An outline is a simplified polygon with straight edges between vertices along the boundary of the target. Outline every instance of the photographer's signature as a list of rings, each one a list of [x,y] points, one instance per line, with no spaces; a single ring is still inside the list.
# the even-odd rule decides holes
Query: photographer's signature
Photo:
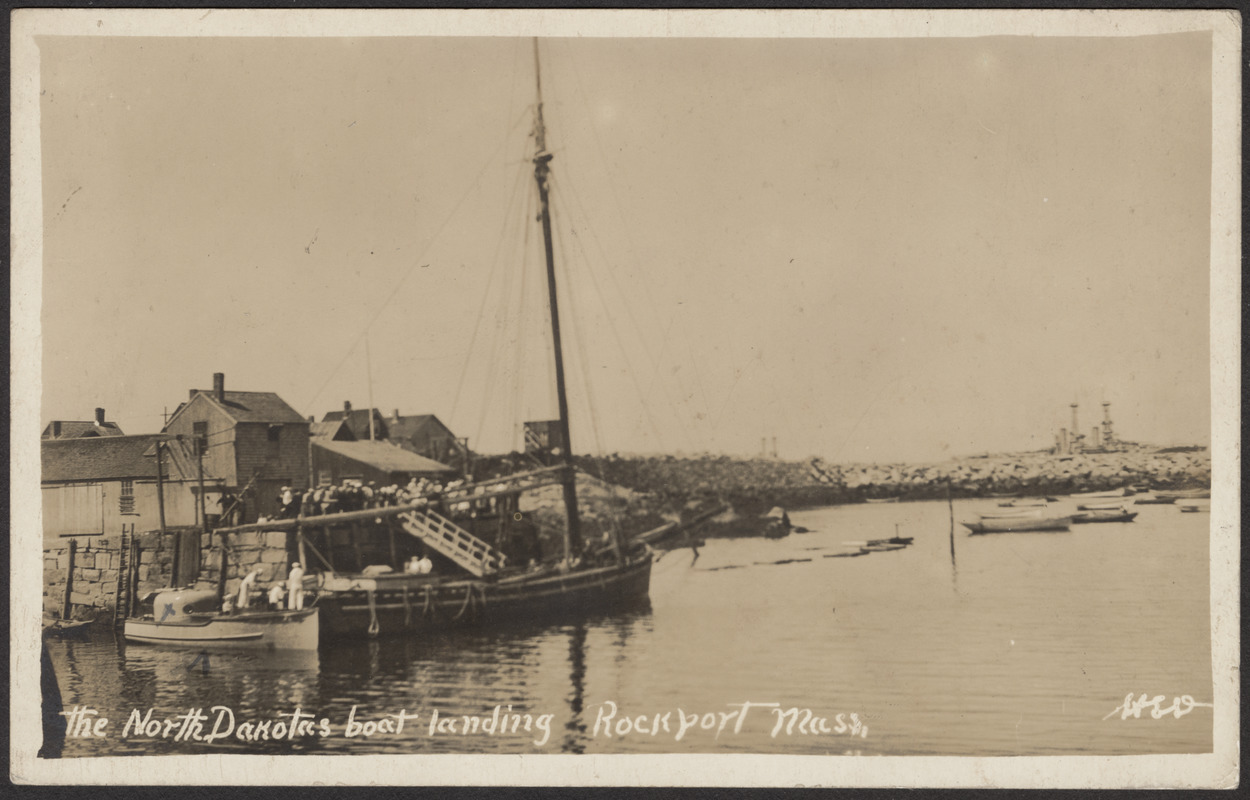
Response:
[[[1120,713],[1120,719],[1141,718],[1142,712],[1149,709],[1151,718],[1160,719],[1169,714],[1178,719],[1188,714],[1196,707],[1213,708],[1213,703],[1203,703],[1195,701],[1191,695],[1183,695],[1173,698],[1171,705],[1165,707],[1166,695],[1158,695],[1152,698],[1143,692],[1136,700],[1131,692],[1126,695],[1123,703],[1102,719],[1106,720]]]

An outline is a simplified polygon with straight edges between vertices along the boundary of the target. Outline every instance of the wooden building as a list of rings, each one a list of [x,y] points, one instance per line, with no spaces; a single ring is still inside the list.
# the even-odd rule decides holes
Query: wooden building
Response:
[[[354,409],[349,401],[344,401],[344,407],[342,411],[327,412],[322,419],[322,423],[335,422],[344,422],[350,429],[355,440],[360,441],[372,439],[381,440],[386,440],[390,438],[387,422],[376,408],[372,409]],[[371,418],[373,435],[370,435],[371,425]]]
[[[123,436],[123,432],[115,422],[105,421],[105,409],[96,407],[94,421],[74,421],[54,420],[47,425],[41,435],[41,439],[61,439],[84,438],[112,436]]]
[[[164,428],[164,433],[181,437],[200,449],[205,470],[221,479],[227,493],[239,499],[241,510],[236,519],[243,523],[253,522],[261,515],[273,517],[279,511],[279,497],[284,485],[300,491],[309,483],[309,422],[273,392],[225,391],[223,373],[215,373],[213,390],[191,390],[189,400],[178,407]]]
[[[166,528],[200,525],[195,477],[180,470],[174,458],[162,456],[162,481],[158,488],[155,448],[162,436],[158,434],[57,439],[41,441],[43,530],[46,547],[66,537],[118,535],[126,525],[139,533],[160,530],[160,491],[163,496]],[[208,486],[216,485],[209,475]]]
[[[464,442],[456,437],[454,433],[433,414],[401,416],[396,408],[388,422],[389,440],[411,452],[444,463],[456,463],[463,458],[467,448]]]
[[[407,484],[411,479],[425,477],[437,480],[445,480],[454,475],[455,470],[446,465],[405,450],[390,442],[363,440],[356,440],[344,420],[314,423],[311,453],[314,473],[319,485],[337,484],[347,480],[357,480],[366,483],[373,482],[379,486]]]

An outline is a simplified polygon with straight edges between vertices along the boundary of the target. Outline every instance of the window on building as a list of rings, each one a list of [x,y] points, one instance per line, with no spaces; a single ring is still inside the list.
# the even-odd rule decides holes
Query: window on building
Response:
[[[208,425],[207,421],[198,421],[193,423],[193,433],[196,449],[198,453],[206,453],[208,444]]]
[[[134,480],[122,480],[119,498],[119,511],[123,514],[135,514]]]
[[[280,440],[280,435],[282,428],[282,424],[270,424],[268,427],[268,441],[272,443],[278,443]]]

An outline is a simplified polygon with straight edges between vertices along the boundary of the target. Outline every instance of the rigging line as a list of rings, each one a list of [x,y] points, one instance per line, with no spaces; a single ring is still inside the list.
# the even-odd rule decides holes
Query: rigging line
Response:
[[[504,289],[504,316],[507,321],[506,330],[511,331],[511,342],[504,332],[504,327],[500,327],[499,358],[503,380],[510,379],[511,391],[505,392],[505,410],[504,419],[510,423],[516,421],[521,389],[520,357],[525,347],[525,300],[526,250],[530,240],[529,209],[529,200],[534,192],[525,191],[525,215],[520,216],[522,235],[520,260],[513,254],[509,260],[512,267],[507,273]],[[521,289],[512,295],[512,282],[518,271],[520,275]],[[516,431],[509,431],[509,444],[515,444]],[[486,418],[484,414],[481,418],[481,426],[485,427]],[[510,306],[515,300],[515,312]],[[507,350],[511,344],[511,355]]]
[[[527,373],[528,351],[526,347],[528,312],[531,292],[529,276],[532,270],[530,263],[530,235],[532,227],[528,222],[534,218],[533,211],[536,192],[526,192],[526,198],[523,231],[520,262],[521,275],[520,300],[519,305],[520,309],[517,330],[517,357],[514,363],[517,377],[513,413],[507,418],[512,425],[509,442],[512,451],[523,451],[524,447],[523,425],[519,428],[517,424],[521,415],[516,412],[516,405],[524,406],[522,394]]]
[[[841,457],[842,452],[851,439],[868,412],[876,403],[885,390],[892,387],[905,376],[901,373],[891,381],[883,385],[874,396],[861,413],[850,431],[839,446],[833,456],[835,460]]]
[[[466,356],[462,364],[461,371],[451,407],[451,416],[455,416],[459,407],[459,401],[464,385],[472,355],[481,327],[484,316],[484,310],[501,263],[498,258],[498,252],[502,245],[507,229],[506,216],[505,224],[501,231],[492,260],[491,271],[478,310],[473,331],[471,335]],[[526,173],[526,169],[519,169],[507,208],[511,209]]]
[[[510,259],[499,259],[502,278],[500,294],[495,310],[489,345],[485,350],[487,354],[486,375],[482,402],[479,406],[478,422],[474,436],[479,442],[492,406],[492,401],[496,399],[495,386],[501,383],[505,388],[505,396],[507,383],[507,368],[503,363],[507,340],[504,331],[510,327],[511,284],[514,270],[509,264]]]
[[[597,123],[592,114],[590,118],[590,127],[600,159],[609,178],[607,184],[617,211],[618,218],[623,222],[625,217],[616,184],[612,177],[611,170],[599,132]],[[582,99],[583,107],[590,108],[581,80],[581,71],[575,67],[571,71],[574,76],[578,92]],[[631,226],[624,223],[621,227],[624,232],[628,249],[631,254],[635,254],[639,251],[633,240]],[[654,308],[658,307],[651,295],[648,282],[640,280],[649,307]],[[575,62],[572,52],[568,51],[569,62]],[[572,44],[565,42],[566,51]]]
[[[505,226],[494,257],[502,269],[503,279],[499,304],[500,313],[495,316],[494,336],[487,351],[488,355],[485,401],[481,405],[475,437],[480,442],[495,393],[491,390],[498,383],[506,386],[509,378],[509,365],[506,360],[509,330],[513,330],[511,303],[513,297],[512,288],[515,266],[509,267],[504,265],[515,265],[518,260],[513,252],[501,258],[502,243],[506,240],[514,242],[518,239],[510,230],[518,225],[522,230],[524,242],[528,242],[529,228],[527,216],[511,213],[517,204],[518,193],[524,198],[524,208],[528,212],[531,192],[518,192],[525,182],[526,170],[521,170],[516,192],[509,202],[508,222]],[[515,411],[515,397],[509,397],[505,391],[504,407],[507,418],[511,419]]]
[[[657,373],[660,368],[659,363],[652,355],[650,343],[644,335],[627,296],[620,285],[602,244],[594,229],[590,227],[590,234],[608,270],[609,277],[622,301],[630,321],[648,359]],[[609,179],[607,182],[615,204],[618,218],[623,221],[625,217],[615,182],[612,177],[596,122],[592,115],[590,119],[590,126],[601,162]],[[587,95],[581,82],[581,71],[576,68],[576,61],[567,42],[565,50],[569,62],[574,65],[571,71],[574,76],[578,94],[581,98],[582,107],[589,107]],[[562,183],[568,183],[574,199],[585,218],[589,219],[574,182],[566,180]],[[649,309],[659,308],[651,295],[648,281],[635,281],[642,284]],[[622,225],[630,253],[637,253],[629,225]],[[689,394],[679,373],[676,377],[679,391],[684,395]],[[673,405],[665,386],[665,400]],[[679,425],[679,429],[685,434],[685,425]],[[618,345],[621,340],[618,333]]]
[[[657,444],[662,444],[664,440],[654,416],[651,413],[649,401],[651,394],[649,389],[644,393],[640,385],[616,321],[616,315],[611,313],[607,300],[596,274],[593,264],[586,253],[581,239],[574,229],[571,234],[577,243],[588,266],[586,271],[590,276],[592,285],[609,321],[612,332],[639,395],[639,401],[646,410],[654,432],[657,437]],[[673,400],[667,385],[661,382],[664,399],[671,410],[677,405]],[[690,450],[691,444],[684,426],[678,424],[678,429],[681,433],[682,443]],[[660,363],[650,358],[653,369],[653,375],[660,371]],[[563,204],[564,200],[561,194],[556,197]]]
[[[687,351],[695,376],[703,406],[703,415],[706,420],[710,412],[710,407],[708,403],[708,396],[702,378],[698,360],[695,358],[688,333],[686,329],[686,321],[682,319],[682,329],[687,347]]]
[[[639,397],[639,401],[646,415],[656,439],[657,446],[662,444],[664,440],[646,397],[643,393],[636,374],[617,327],[615,317],[611,312],[599,285],[593,269],[587,269],[593,287],[609,323],[609,328],[612,332],[618,348],[621,353],[631,380]],[[564,206],[562,191],[552,191],[553,202],[557,202]],[[581,243],[574,233],[574,238]]]
[[[628,297],[616,277],[615,271],[594,228],[588,225],[583,225],[587,230],[604,264],[610,280],[626,311],[627,316],[635,335],[639,341],[655,375],[659,373],[662,365],[662,358],[653,355],[648,341],[642,332],[642,327],[638,321]],[[574,182],[566,180],[578,209],[584,219],[590,219]],[[679,395],[686,398],[690,394],[679,371],[675,376]],[[661,383],[665,393],[665,401],[673,408],[677,408],[666,385]],[[661,356],[667,348],[667,340],[661,345]],[[655,304],[650,304],[647,308],[656,308]],[[653,327],[658,329],[659,325],[653,323]],[[575,229],[573,235],[578,236]],[[587,264],[591,261],[587,256]]]
[[[343,356],[335,367],[328,374],[325,381],[304,407],[309,409],[342,368],[368,331],[386,309],[391,301],[419,265],[429,250],[476,187],[501,150],[505,148],[512,131],[524,115],[524,110],[513,123],[508,132],[487,158],[473,180],[468,185],[449,213],[438,226],[409,268],[395,285],[361,331],[347,348]]]
[[[582,374],[584,401],[587,408],[597,453],[602,455],[603,449],[596,407],[592,394],[588,350],[581,318],[580,307],[571,303],[566,307],[570,309],[569,317],[572,327],[573,343],[577,353],[579,366]],[[561,262],[562,281],[568,291],[571,295],[571,271],[567,262],[571,251],[566,247],[562,228],[556,228],[555,232],[562,252],[566,254],[565,260]]]

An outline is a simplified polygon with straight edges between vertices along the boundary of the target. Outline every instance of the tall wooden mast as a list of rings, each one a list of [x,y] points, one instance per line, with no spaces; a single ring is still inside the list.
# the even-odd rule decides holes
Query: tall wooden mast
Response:
[[[545,130],[542,113],[541,76],[538,52],[538,42],[536,37],[533,42],[537,93],[535,120],[536,155],[533,159],[540,203],[540,218],[544,242],[555,365],[559,418],[559,430],[562,446],[562,459],[565,465],[562,482],[567,519],[567,533],[565,539],[565,556],[568,560],[574,551],[580,552],[582,542],[575,484],[576,477],[572,453],[560,328],[548,192],[549,163],[553,157],[545,148]]]

